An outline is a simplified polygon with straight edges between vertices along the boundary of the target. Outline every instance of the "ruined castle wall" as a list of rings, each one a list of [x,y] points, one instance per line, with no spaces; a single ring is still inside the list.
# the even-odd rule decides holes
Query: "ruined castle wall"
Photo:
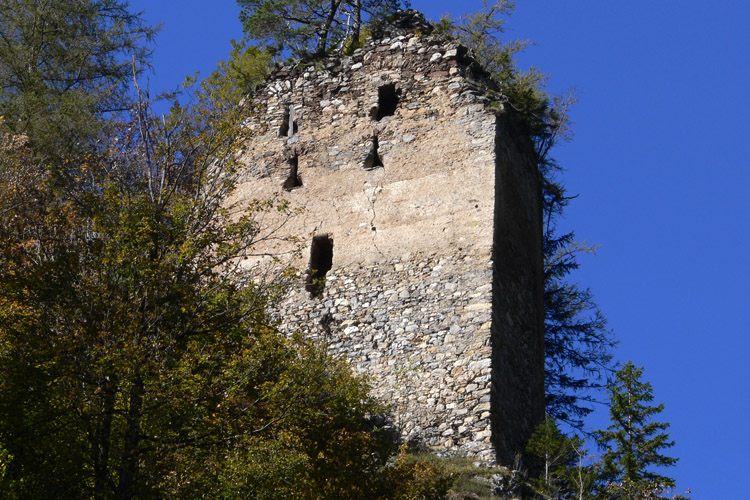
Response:
[[[508,145],[518,134],[501,125],[509,120],[483,95],[481,74],[463,49],[436,36],[399,32],[371,42],[350,57],[281,68],[253,99],[259,112],[246,120],[255,135],[243,154],[247,169],[236,196],[241,200],[266,199],[279,194],[304,211],[285,226],[283,231],[309,241],[313,235],[326,235],[333,241],[333,258],[320,295],[313,298],[302,282],[279,305],[278,316],[285,331],[298,331],[327,342],[332,353],[348,357],[354,370],[372,378],[375,395],[390,403],[402,434],[433,449],[490,460],[511,455],[528,436],[528,427],[542,416],[537,404],[544,399],[537,368],[543,368],[543,347],[539,345],[541,254],[536,169],[526,145]],[[398,100],[392,115],[379,117],[394,92]],[[311,256],[309,251],[295,262],[305,269]]]

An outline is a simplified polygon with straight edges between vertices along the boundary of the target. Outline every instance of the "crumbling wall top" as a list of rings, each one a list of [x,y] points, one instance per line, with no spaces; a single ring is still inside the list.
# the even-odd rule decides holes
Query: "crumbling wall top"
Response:
[[[426,35],[432,34],[435,26],[428,22],[422,13],[412,9],[407,10],[398,10],[388,18],[379,23],[375,23],[372,30],[372,35],[373,39],[392,38],[398,36],[404,36],[409,33],[420,33]]]
[[[386,19],[375,22],[371,25],[372,32],[362,47],[356,49],[350,54],[330,53],[323,57],[308,59],[290,59],[277,66],[258,90],[262,90],[275,82],[286,80],[295,81],[302,75],[321,71],[325,73],[333,74],[359,69],[362,62],[368,60],[371,52],[378,52],[379,58],[396,57],[405,50],[427,54],[427,65],[434,71],[442,71],[450,69],[444,65],[447,60],[455,61],[451,66],[458,70],[450,75],[459,75],[472,83],[479,94],[492,93],[492,101],[505,102],[504,97],[500,93],[497,83],[475,58],[471,50],[461,44],[446,33],[435,33],[433,25],[417,10],[399,10]],[[382,53],[383,49],[389,52]]]

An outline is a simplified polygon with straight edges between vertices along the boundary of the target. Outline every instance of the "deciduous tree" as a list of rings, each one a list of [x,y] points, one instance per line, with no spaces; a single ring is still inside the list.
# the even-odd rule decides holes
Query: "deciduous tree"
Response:
[[[280,335],[266,315],[266,306],[278,296],[291,272],[282,267],[272,280],[248,273],[243,264],[259,242],[275,238],[274,228],[260,222],[267,210],[295,213],[282,203],[257,200],[244,207],[228,203],[237,178],[237,151],[248,138],[242,124],[249,107],[226,105],[227,94],[207,84],[198,92],[191,107],[175,106],[167,117],[157,119],[140,99],[130,121],[109,124],[100,149],[62,161],[71,177],[61,181],[28,145],[27,137],[0,132],[0,378],[0,438],[4,475],[0,480],[2,498],[94,498],[98,499],[251,497],[256,498],[364,498],[396,498],[405,491],[425,492],[445,482],[438,472],[390,459],[396,452],[394,442],[367,420],[382,409],[369,398],[364,380],[353,377],[344,363],[332,360],[320,346]]]
[[[218,63],[217,68],[203,83],[204,87],[212,92],[214,101],[226,103],[226,106],[233,107],[262,83],[271,70],[273,58],[268,50],[242,42],[231,40],[232,47],[229,58]]]
[[[535,430],[527,447],[528,452],[540,459],[542,465],[540,475],[536,480],[532,479],[537,489],[554,498],[558,498],[571,490],[567,477],[569,471],[574,468],[577,460],[575,451],[581,444],[577,438],[569,438],[561,433],[555,421],[547,417]]]

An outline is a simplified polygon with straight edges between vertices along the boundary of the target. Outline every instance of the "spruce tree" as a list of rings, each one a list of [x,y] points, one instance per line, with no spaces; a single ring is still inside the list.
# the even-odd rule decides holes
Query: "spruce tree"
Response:
[[[545,421],[538,425],[527,446],[527,452],[532,456],[538,458],[539,477],[532,477],[531,482],[538,492],[551,499],[574,498],[578,500],[586,500],[599,497],[598,481],[601,471],[601,463],[593,461],[594,455],[590,455],[585,447],[585,440],[578,436],[567,436],[561,432],[555,419],[548,416]]]
[[[554,498],[559,498],[564,494],[573,491],[567,479],[568,473],[574,469],[577,463],[577,458],[576,450],[582,446],[581,440],[576,437],[570,438],[562,434],[553,418],[547,417],[544,422],[538,425],[527,446],[527,452],[540,459],[541,470],[538,478],[532,478],[532,482],[539,491]]]
[[[604,477],[610,484],[609,491],[613,492],[614,498],[659,498],[662,491],[675,486],[675,479],[655,473],[652,468],[676,465],[677,459],[662,454],[662,450],[674,446],[666,430],[670,424],[653,421],[654,416],[662,412],[664,408],[664,404],[650,405],[654,398],[651,383],[641,381],[643,369],[635,366],[630,361],[616,373],[615,380],[609,385],[610,399],[610,424],[607,429],[595,432],[599,445],[606,450],[602,457],[604,465]]]

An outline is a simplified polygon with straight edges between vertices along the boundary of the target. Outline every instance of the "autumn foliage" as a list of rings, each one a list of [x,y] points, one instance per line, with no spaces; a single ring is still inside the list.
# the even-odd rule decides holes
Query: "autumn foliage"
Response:
[[[239,119],[250,110],[220,106],[203,88],[190,108],[175,107],[166,119],[155,119],[144,99],[138,101],[129,120],[109,123],[97,147],[53,163],[41,163],[25,137],[2,132],[0,169],[0,495],[4,498],[301,498],[441,498],[449,483],[436,469],[396,459],[396,443],[371,418],[385,410],[369,398],[366,381],[353,376],[344,363],[330,358],[320,346],[279,334],[265,312],[296,274],[288,268],[262,278],[247,271],[243,263],[260,241],[273,241],[276,228],[261,224],[262,214],[273,209],[292,218],[296,211],[271,199],[240,206],[226,203],[236,183],[235,154],[247,137]]]

